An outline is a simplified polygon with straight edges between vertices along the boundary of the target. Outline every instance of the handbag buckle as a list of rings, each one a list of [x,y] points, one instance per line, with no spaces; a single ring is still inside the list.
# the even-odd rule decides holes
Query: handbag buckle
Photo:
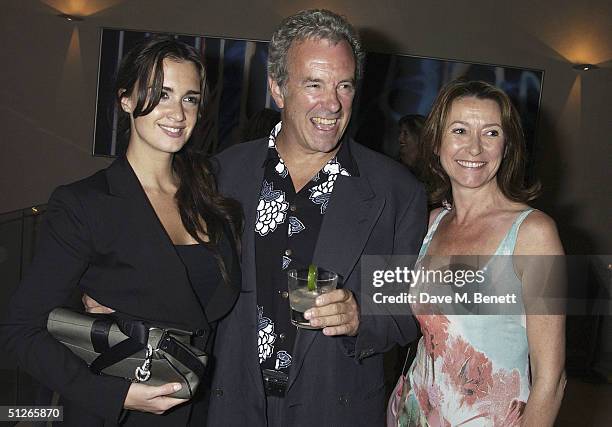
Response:
[[[138,382],[144,382],[148,381],[151,376],[151,370],[150,372],[152,353],[153,355],[153,350],[151,345],[147,344],[146,354],[145,355],[145,359],[143,362],[142,366],[135,368],[135,377]]]

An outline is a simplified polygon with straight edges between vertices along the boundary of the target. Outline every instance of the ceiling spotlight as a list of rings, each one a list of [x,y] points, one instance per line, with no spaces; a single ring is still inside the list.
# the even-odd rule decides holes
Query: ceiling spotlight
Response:
[[[59,14],[57,16],[71,22],[76,22],[83,21],[83,19],[82,17],[66,14]]]
[[[599,68],[595,65],[591,64],[574,64],[572,68],[576,70],[583,71],[587,71]]]

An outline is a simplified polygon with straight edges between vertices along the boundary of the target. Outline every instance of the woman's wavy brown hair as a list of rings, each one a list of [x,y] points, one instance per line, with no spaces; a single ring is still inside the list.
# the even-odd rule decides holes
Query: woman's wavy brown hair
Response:
[[[521,202],[526,202],[538,196],[540,188],[539,182],[528,185],[525,180],[526,164],[526,154],[525,141],[519,115],[507,94],[500,89],[488,83],[481,81],[467,81],[463,79],[458,79],[444,86],[439,93],[422,130],[421,158],[423,162],[423,173],[428,189],[430,204],[434,206],[440,205],[444,201],[452,202],[452,194],[450,180],[443,168],[438,155],[446,125],[447,118],[455,100],[468,97],[491,100],[497,103],[501,112],[501,125],[503,130],[505,143],[504,154],[496,178],[499,187],[503,194],[512,201]]]

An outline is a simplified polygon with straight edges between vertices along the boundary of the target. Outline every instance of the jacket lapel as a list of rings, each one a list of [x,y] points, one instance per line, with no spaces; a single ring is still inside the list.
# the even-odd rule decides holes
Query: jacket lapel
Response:
[[[245,326],[249,334],[246,339],[251,340],[247,345],[247,351],[249,355],[247,364],[250,375],[259,393],[263,396],[264,392],[261,374],[261,369],[258,358],[257,341],[257,301],[256,278],[255,229],[257,210],[265,169],[264,164],[268,151],[267,143],[257,144],[257,150],[252,158],[248,159],[249,164],[243,168],[244,174],[240,181],[241,188],[237,192],[243,207],[245,220],[242,244],[243,289],[240,298],[247,302],[240,306],[248,311],[240,314],[240,321],[246,322]]]
[[[122,198],[126,208],[126,223],[129,223],[129,229],[138,230],[137,237],[145,240],[144,244],[148,241],[160,248],[160,252],[152,262],[159,262],[167,267],[163,270],[168,273],[149,285],[159,287],[160,294],[175,301],[176,311],[180,316],[182,321],[200,328],[208,329],[208,324],[203,310],[194,291],[191,286],[184,266],[179,257],[173,244],[159,220],[136,175],[125,157],[120,157],[107,170],[107,178],[109,185],[109,193],[114,196]]]
[[[385,199],[375,194],[366,178],[361,176],[339,176],[335,184],[332,196],[320,230],[313,258],[313,263],[322,268],[339,273],[339,288],[343,282],[351,273],[359,260],[369,236],[381,213],[385,203]],[[298,375],[310,346],[316,338],[325,339],[320,332],[298,329],[294,353],[294,362],[290,370],[289,387],[293,384]]]

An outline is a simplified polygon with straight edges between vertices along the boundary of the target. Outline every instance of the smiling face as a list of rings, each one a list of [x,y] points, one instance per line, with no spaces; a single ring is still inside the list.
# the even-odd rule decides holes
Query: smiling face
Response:
[[[170,59],[163,59],[163,88],[160,102],[149,114],[134,118],[132,114],[137,102],[137,90],[133,89],[131,96],[126,96],[121,99],[121,106],[123,110],[130,114],[131,129],[128,153],[141,152],[145,151],[172,154],[180,150],[189,139],[197,121],[200,98],[200,76],[194,63],[187,61],[178,61]]]
[[[350,120],[353,97],[355,93],[355,60],[350,46],[345,40],[334,45],[327,40],[317,40],[309,39],[292,45],[288,53],[288,79],[285,87],[281,88],[275,81],[270,80],[270,88],[276,104],[282,109],[282,130],[278,140],[288,148],[302,154],[329,153],[335,150]]]
[[[488,99],[480,99],[473,97],[465,97],[454,100],[446,120],[440,145],[439,154],[441,165],[449,177],[454,191],[460,188],[479,188],[490,185],[497,186],[495,178],[503,157],[505,142],[499,105],[495,101]]]

